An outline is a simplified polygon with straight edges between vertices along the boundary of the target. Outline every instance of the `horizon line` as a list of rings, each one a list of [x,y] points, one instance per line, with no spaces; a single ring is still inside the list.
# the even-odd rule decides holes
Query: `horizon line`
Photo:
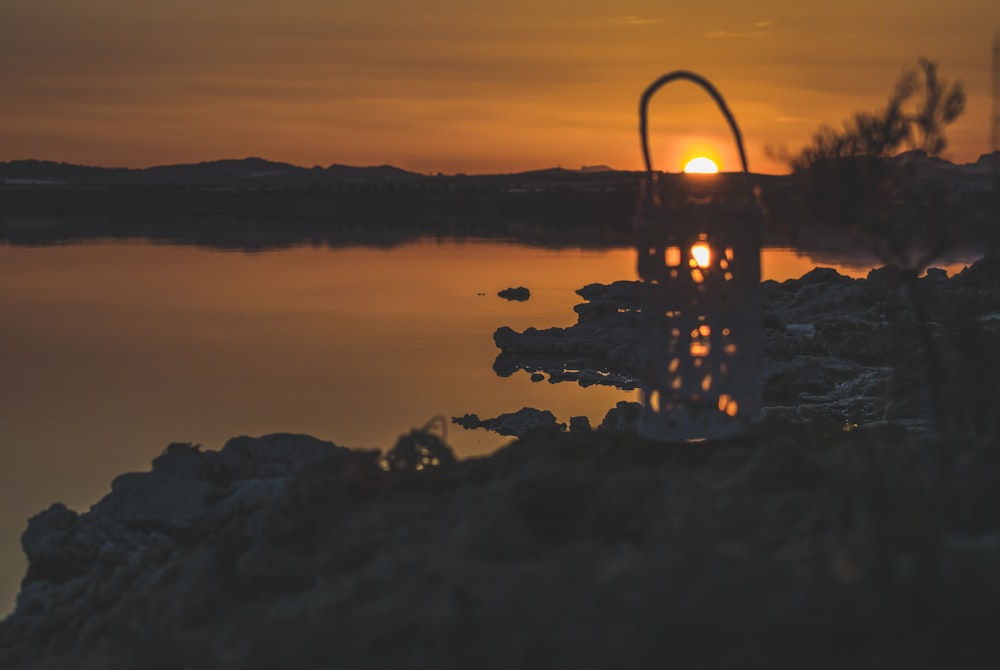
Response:
[[[440,171],[417,171],[391,163],[383,163],[362,165],[334,162],[324,165],[318,164],[307,166],[281,160],[276,160],[256,155],[250,155],[240,158],[233,157],[183,162],[154,164],[141,167],[88,164],[61,160],[30,158],[19,158],[0,160],[0,164],[8,164],[22,162],[47,163],[72,167],[107,170],[140,171],[163,168],[205,165],[229,162],[260,161],[277,165],[283,165],[302,170],[327,170],[334,167],[345,167],[355,169],[370,169],[389,168],[424,177],[479,177],[512,175],[559,170],[575,173],[602,172],[643,173],[644,169],[615,168],[601,163],[589,165],[583,165],[578,168],[568,168],[560,164],[513,171],[458,172],[448,173]],[[958,167],[975,165],[985,157],[992,155],[999,150],[981,153],[975,161],[958,163],[949,159],[924,153],[928,158],[935,159],[950,163]],[[750,169],[748,173],[769,176],[788,176],[794,171],[790,169],[785,172],[756,172]],[[654,170],[655,174],[685,174],[681,171]],[[741,174],[742,170],[720,170],[718,174]],[[900,152],[897,156],[922,150],[917,149]]]

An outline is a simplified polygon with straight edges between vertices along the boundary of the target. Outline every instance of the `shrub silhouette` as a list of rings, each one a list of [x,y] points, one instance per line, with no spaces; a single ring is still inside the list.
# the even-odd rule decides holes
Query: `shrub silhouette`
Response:
[[[942,219],[948,196],[948,190],[919,177],[919,160],[939,153],[947,147],[946,128],[964,112],[966,99],[962,83],[941,79],[936,62],[920,57],[917,68],[904,72],[897,82],[884,109],[876,112],[857,112],[844,122],[841,130],[822,125],[808,145],[794,155],[779,151],[771,152],[792,167],[794,184],[804,199],[804,212],[814,224],[828,226],[858,239],[883,262],[919,273],[955,243],[954,235]]]
[[[891,315],[901,332],[912,331],[923,350],[931,417],[948,442],[962,432],[983,428],[983,422],[968,414],[980,403],[972,402],[971,389],[984,387],[957,372],[976,368],[973,356],[988,360],[982,347],[960,348],[956,343],[982,340],[969,337],[969,324],[963,316],[947,314],[930,283],[919,280],[920,274],[959,241],[961,227],[953,225],[948,186],[921,176],[921,164],[947,147],[946,129],[965,111],[965,94],[961,82],[950,82],[940,77],[936,62],[920,57],[917,68],[904,72],[893,88],[885,108],[876,112],[857,112],[838,130],[826,125],[820,128],[807,146],[794,155],[781,155],[792,169],[796,192],[801,198],[801,212],[808,223],[857,242],[885,264],[898,268],[890,275],[901,288],[910,313]],[[950,459],[947,449],[941,451],[942,464]],[[901,360],[897,362],[897,373],[908,374],[900,368]]]

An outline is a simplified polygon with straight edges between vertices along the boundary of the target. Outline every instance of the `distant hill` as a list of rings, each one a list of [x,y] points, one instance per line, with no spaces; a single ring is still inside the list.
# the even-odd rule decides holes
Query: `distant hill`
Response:
[[[117,186],[154,187],[158,186],[241,189],[274,188],[304,188],[337,185],[377,185],[390,186],[409,182],[442,181],[483,184],[515,185],[530,187],[608,185],[624,182],[633,183],[640,173],[613,169],[605,165],[584,166],[578,170],[556,167],[508,174],[456,175],[428,176],[389,165],[369,166],[353,166],[334,163],[326,167],[316,166],[309,168],[253,157],[186,164],[168,165],[145,168],[113,168],[86,166],[52,161],[24,160],[0,162],[0,187],[113,187]],[[998,159],[987,153],[973,163],[959,165],[917,152],[906,152],[895,159],[915,162],[923,175],[931,177],[944,176],[958,181],[988,179]]]
[[[9,185],[64,186],[187,186],[240,188],[324,185],[334,183],[375,183],[421,179],[423,175],[391,166],[357,167],[335,164],[325,168],[318,166],[306,168],[286,163],[252,157],[243,159],[230,159],[188,164],[169,165],[135,169],[95,167],[48,161],[27,160],[0,162],[0,180]]]
[[[902,153],[894,158],[898,161],[905,161],[915,164],[921,172],[929,175],[935,172],[950,172],[967,175],[986,174],[991,173],[994,168],[995,161],[1000,157],[1000,152],[996,152],[996,156],[992,154],[983,154],[973,163],[957,164],[936,156],[931,156],[920,150],[915,150]]]
[[[508,187],[545,188],[556,186],[588,187],[597,184],[615,183],[623,178],[637,184],[638,172],[616,171],[606,166],[585,167],[577,171],[556,167],[515,173],[471,175],[425,175],[389,165],[369,166],[353,166],[335,163],[327,167],[317,166],[308,168],[252,157],[187,164],[168,165],[137,169],[95,167],[50,161],[28,160],[0,162],[0,187],[29,188],[186,187],[205,189],[241,189],[303,188],[345,185],[392,187],[396,185],[429,182],[462,185],[489,185],[502,190]]]

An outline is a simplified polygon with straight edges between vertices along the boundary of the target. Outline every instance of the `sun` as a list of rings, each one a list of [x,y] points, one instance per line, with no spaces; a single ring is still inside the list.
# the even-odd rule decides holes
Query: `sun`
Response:
[[[717,164],[709,158],[702,156],[693,158],[686,163],[682,171],[687,174],[714,174],[719,172]]]

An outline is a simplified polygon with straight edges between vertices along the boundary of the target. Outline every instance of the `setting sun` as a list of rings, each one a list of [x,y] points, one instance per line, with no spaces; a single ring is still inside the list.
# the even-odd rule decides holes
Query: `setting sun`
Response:
[[[684,173],[691,174],[714,174],[719,172],[717,164],[712,160],[706,157],[702,156],[691,159],[687,162],[683,169]]]

